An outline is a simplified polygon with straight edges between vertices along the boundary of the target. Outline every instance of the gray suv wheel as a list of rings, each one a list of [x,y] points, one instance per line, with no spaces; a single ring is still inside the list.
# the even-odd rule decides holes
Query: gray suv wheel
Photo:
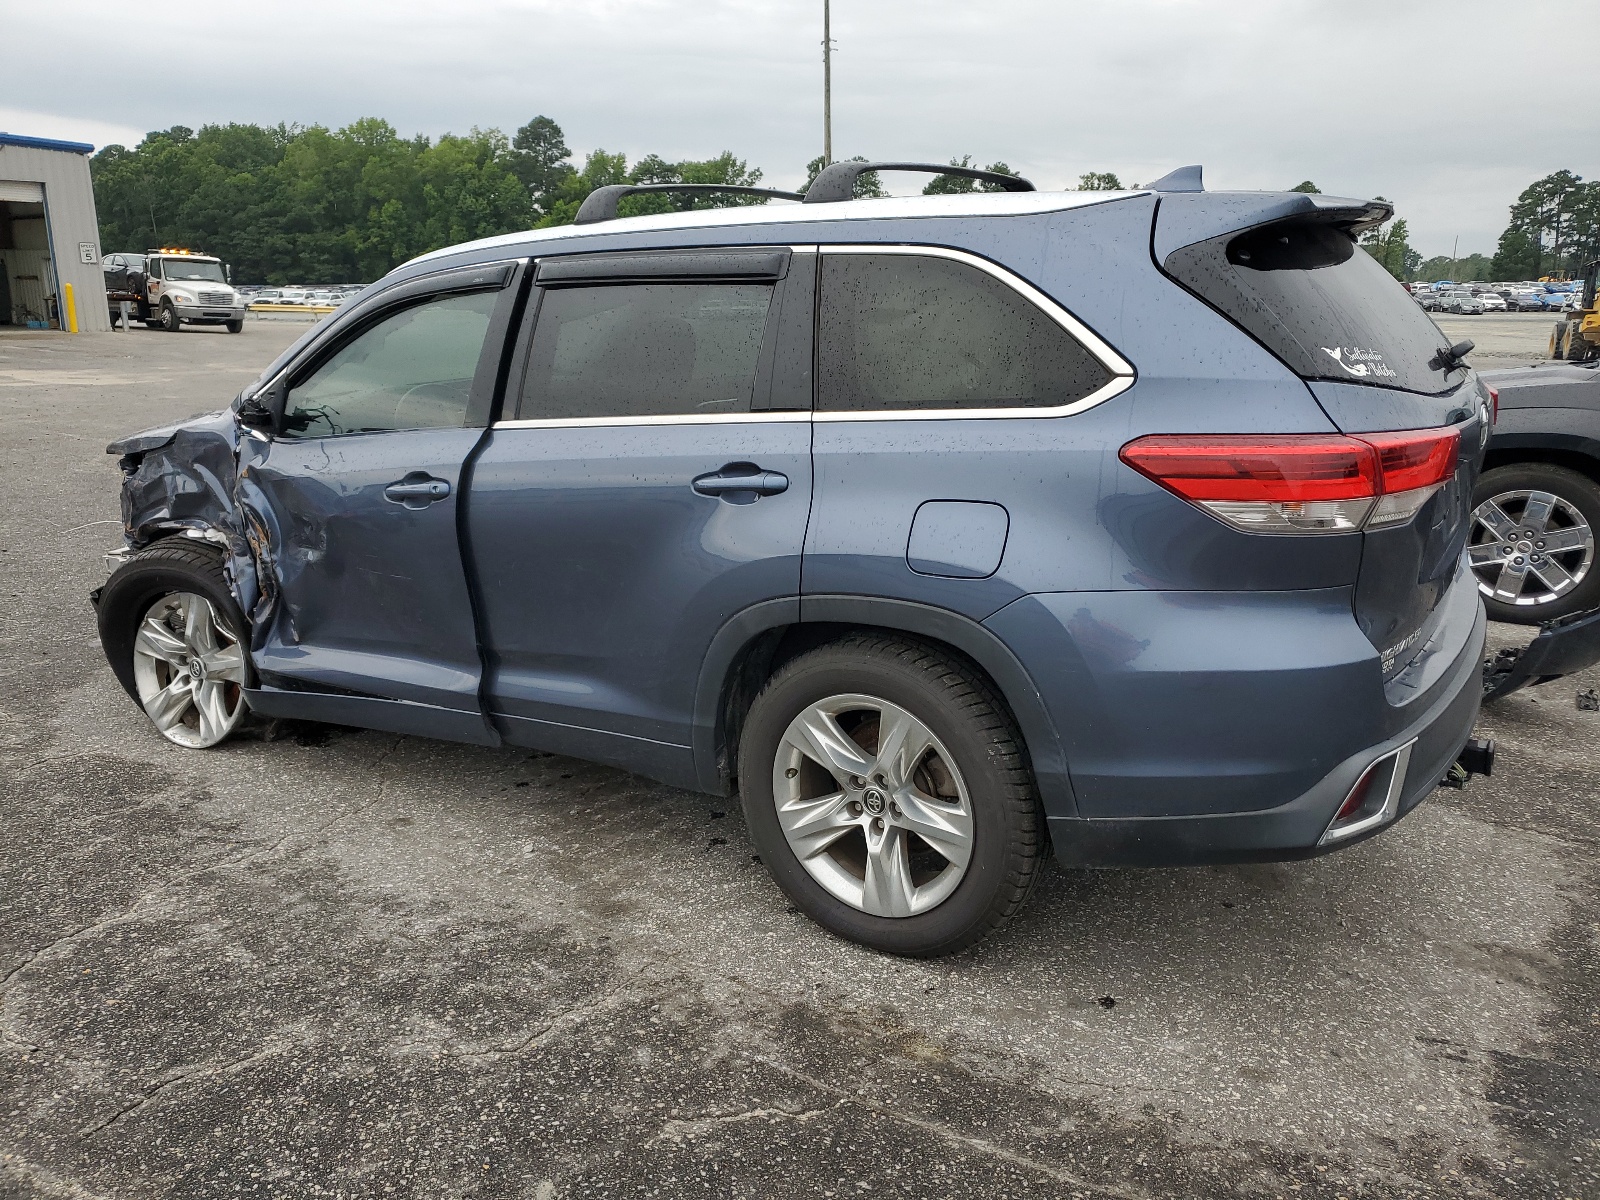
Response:
[[[1044,846],[1041,814],[1020,737],[1003,705],[977,671],[928,645],[862,633],[794,658],[775,674],[753,703],[739,747],[741,796],[751,836],[777,882],[800,909],[840,936],[892,953],[929,957],[963,950],[1017,912],[1035,880]]]

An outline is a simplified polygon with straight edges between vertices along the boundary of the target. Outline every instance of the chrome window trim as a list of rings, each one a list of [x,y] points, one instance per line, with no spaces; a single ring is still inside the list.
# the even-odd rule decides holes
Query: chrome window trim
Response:
[[[492,429],[615,427],[663,425],[694,425],[805,422],[811,420],[812,414],[809,410],[787,410],[718,414],[672,414],[668,415],[577,418],[511,419],[494,422]]]
[[[945,258],[975,267],[1011,288],[1075,338],[1113,376],[1101,388],[1072,403],[1053,407],[902,410],[875,410],[854,412],[778,411],[719,414],[684,414],[579,418],[542,418],[499,420],[491,429],[615,427],[663,425],[697,425],[807,421],[834,422],[933,420],[1048,419],[1076,414],[1108,401],[1134,385],[1136,372],[1112,347],[1048,295],[1009,270],[978,255],[948,247],[920,244],[819,244],[791,245],[794,254],[895,254]]]
[[[846,422],[903,420],[1043,419],[1072,415],[1097,406],[1133,386],[1136,371],[1113,348],[1048,295],[1009,270],[981,256],[947,247],[915,244],[850,244],[819,246],[820,254],[891,254],[944,258],[977,268],[1007,286],[1035,306],[1081,344],[1113,377],[1087,396],[1068,404],[1048,407],[846,411],[838,412],[813,411],[813,419],[818,422]]]

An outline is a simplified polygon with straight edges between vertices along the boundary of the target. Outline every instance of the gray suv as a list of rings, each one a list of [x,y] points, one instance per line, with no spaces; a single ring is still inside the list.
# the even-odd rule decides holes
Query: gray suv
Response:
[[[188,747],[217,745],[254,713],[577,755],[687,789],[741,797],[753,846],[791,901],[839,935],[895,953],[933,956],[973,944],[1022,906],[1049,851],[1073,867],[1193,864],[1315,856],[1380,831],[1422,801],[1461,756],[1479,707],[1484,611],[1464,556],[1472,491],[1490,431],[1490,397],[1460,356],[1354,237],[1391,214],[1387,204],[1296,193],[1205,193],[1193,167],[1135,191],[1043,193],[1017,177],[978,174],[993,192],[853,200],[861,172],[952,168],[847,162],[826,169],[798,203],[703,209],[619,219],[626,186],[592,194],[574,226],[491,238],[410,261],[285,351],[226,411],[119,440],[127,546],[97,599],[101,637],[113,671],[163,736]]]

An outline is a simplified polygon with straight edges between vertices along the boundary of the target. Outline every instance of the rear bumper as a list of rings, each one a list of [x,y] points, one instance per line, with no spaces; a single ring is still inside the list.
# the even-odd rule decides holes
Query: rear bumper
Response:
[[[1067,865],[1080,867],[1171,866],[1283,860],[1312,857],[1348,846],[1382,831],[1416,807],[1438,784],[1467,741],[1477,718],[1482,696],[1482,656],[1487,621],[1480,607],[1469,637],[1419,714],[1412,716],[1398,732],[1344,759],[1308,790],[1281,806],[1252,811],[1175,816],[1112,818],[1051,817],[1049,824],[1058,859]],[[1371,763],[1409,743],[1413,744],[1395,816],[1365,833],[1323,846],[1318,843],[1347,795]]]

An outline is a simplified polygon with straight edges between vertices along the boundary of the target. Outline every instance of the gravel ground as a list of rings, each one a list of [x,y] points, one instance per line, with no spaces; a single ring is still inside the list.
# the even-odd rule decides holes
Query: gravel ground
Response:
[[[1386,836],[1308,863],[1150,872],[1049,872],[1022,918],[970,955],[937,963],[894,961],[833,940],[788,907],[749,850],[736,806],[569,759],[314,727],[195,753],[162,742],[114,682],[100,655],[87,598],[118,535],[116,468],[101,450],[112,436],[223,403],[303,326],[258,321],[244,332],[0,337],[0,784],[7,835],[0,867],[0,1197],[553,1197],[603,1196],[1600,1197],[1599,716],[1573,703],[1600,673],[1517,695],[1484,715],[1479,733],[1500,739],[1500,771],[1460,792],[1441,791]],[[1477,334],[1507,318],[1454,318]]]

